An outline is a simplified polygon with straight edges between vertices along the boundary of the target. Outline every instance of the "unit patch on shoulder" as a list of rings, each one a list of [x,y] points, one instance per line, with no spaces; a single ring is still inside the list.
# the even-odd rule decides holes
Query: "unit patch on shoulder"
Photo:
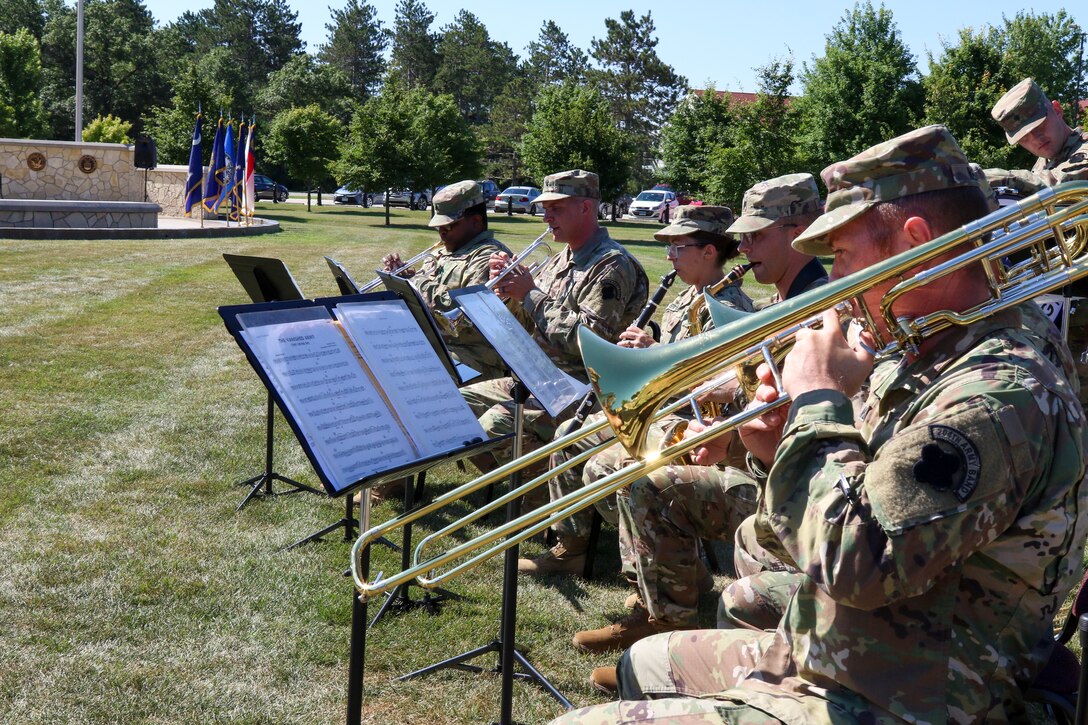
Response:
[[[914,464],[913,473],[916,480],[930,485],[939,491],[951,491],[960,502],[967,501],[978,486],[981,467],[981,459],[974,443],[961,431],[946,425],[930,425],[928,429],[932,442],[923,446],[920,459]]]
[[[601,292],[603,300],[614,300],[619,299],[620,295],[619,287],[614,282],[606,281],[601,283]]]

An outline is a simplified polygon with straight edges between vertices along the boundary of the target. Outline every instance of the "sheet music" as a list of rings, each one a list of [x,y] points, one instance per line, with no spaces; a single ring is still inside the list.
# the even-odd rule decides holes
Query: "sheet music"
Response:
[[[558,369],[548,356],[525,330],[493,291],[482,286],[453,291],[451,296],[492,346],[497,350],[519,379],[551,416],[556,417],[572,404],[585,396],[591,387]]]
[[[486,439],[486,435],[406,304],[399,300],[339,304],[334,312],[369,366],[422,455],[427,456],[457,449],[472,441]]]
[[[325,307],[302,311],[264,312],[238,316],[245,327],[241,332],[303,432],[311,449],[336,488],[341,489],[369,475],[415,461],[418,457],[407,437]]]

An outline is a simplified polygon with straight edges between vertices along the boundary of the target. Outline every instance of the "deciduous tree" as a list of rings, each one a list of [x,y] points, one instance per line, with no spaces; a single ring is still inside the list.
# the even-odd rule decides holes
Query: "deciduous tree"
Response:
[[[578,84],[567,83],[545,89],[523,139],[522,154],[528,173],[540,183],[547,174],[569,169],[580,168],[598,173],[602,200],[613,201],[622,193],[630,178],[635,149],[629,136],[616,128],[607,100],[595,89]]]
[[[872,145],[905,132],[915,126],[922,113],[923,95],[913,56],[903,42],[890,10],[883,7],[877,9],[867,0],[848,11],[827,37],[824,56],[814,59],[811,67],[806,64],[802,77],[804,92],[797,105],[803,110],[804,148],[811,166],[820,167],[835,160],[846,158]]]
[[[12,34],[0,31],[0,137],[27,138],[41,137],[46,133],[45,114],[40,98],[41,80],[40,48],[37,41],[27,29],[20,29]]]
[[[264,145],[269,160],[283,165],[291,177],[305,182],[307,190],[307,210],[311,209],[309,191],[331,175],[332,164],[337,160],[343,135],[342,124],[316,104],[303,107],[297,107],[281,112],[273,120]]]

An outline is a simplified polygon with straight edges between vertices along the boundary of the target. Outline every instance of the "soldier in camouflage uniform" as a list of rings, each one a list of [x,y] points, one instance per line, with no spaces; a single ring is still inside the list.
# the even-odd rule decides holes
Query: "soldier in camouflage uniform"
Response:
[[[731,539],[743,520],[755,512],[756,482],[739,468],[704,465],[669,465],[633,482],[628,496],[619,498],[621,556],[625,571],[634,568],[639,596],[629,600],[631,614],[608,626],[575,634],[574,645],[590,652],[622,650],[649,634],[689,628],[696,624],[698,595],[706,590],[698,550],[698,539]],[[791,243],[819,214],[821,205],[818,187],[811,174],[792,174],[761,182],[744,193],[742,215],[725,231],[740,237],[740,250],[746,254],[757,282],[775,285],[776,295],[763,303],[769,305],[825,283],[828,277],[821,264],[811,255],[792,249]],[[633,461],[622,448],[614,448],[590,460],[586,467],[585,483],[589,484]],[[732,388],[719,399],[727,414],[737,413],[744,403]],[[590,679],[595,681],[603,672],[596,669]]]
[[[1052,650],[1052,618],[1079,576],[1088,519],[1078,515],[1088,503],[1083,456],[1088,437],[1083,410],[1062,370],[1037,351],[1033,340],[1021,330],[1020,311],[1013,308],[967,326],[949,328],[922,341],[917,351],[873,377],[865,424],[858,430],[848,396],[871,374],[872,358],[862,347],[851,348],[828,312],[823,329],[800,331],[782,374],[793,403],[787,414],[776,410],[741,430],[747,447],[759,461],[774,461],[765,486],[770,523],[777,552],[806,573],[775,632],[715,630],[654,636],[637,642],[621,659],[619,686],[624,699],[675,698],[617,703],[571,712],[556,723],[674,722],[695,723],[776,723],[1025,722],[1023,691],[1035,678]],[[962,150],[943,126],[931,126],[906,134],[825,169],[827,212],[794,242],[804,252],[835,255],[833,277],[846,276],[933,239],[984,213],[986,201],[970,177]],[[973,306],[990,298],[988,281],[977,266],[940,278],[900,299],[897,309],[912,316]],[[897,279],[872,285],[861,297],[872,310]],[[774,399],[772,386],[757,391],[757,401]]]
[[[655,233],[655,240],[667,243],[666,255],[679,279],[689,285],[663,312],[661,328],[663,343],[674,343],[691,335],[692,315],[700,332],[713,326],[702,296],[704,288],[714,289],[714,297],[731,308],[752,312],[752,302],[741,289],[739,279],[725,284],[724,264],[737,255],[737,243],[725,234],[735,217],[728,207],[704,205],[677,207],[672,224]],[[589,532],[592,521],[592,511],[588,509],[554,526],[558,544],[551,550],[535,560],[521,559],[518,570],[532,574],[559,573],[578,573],[583,569]],[[553,468],[613,437],[608,428],[553,455],[549,465]],[[577,466],[553,479],[549,485],[549,495],[553,501],[580,488],[583,484],[582,466]],[[656,343],[645,330],[631,326],[620,334],[618,345],[631,348],[646,348]],[[683,419],[679,416],[669,416],[654,424],[650,435],[662,438]],[[597,503],[597,509],[606,520],[616,524],[615,496]],[[574,427],[572,422],[558,428],[557,437],[567,434]],[[588,420],[587,425],[600,420],[598,414]],[[621,533],[621,550],[626,547]],[[622,450],[618,445],[608,451]],[[626,572],[633,578],[634,570]]]
[[[577,342],[577,328],[582,324],[605,339],[616,339],[647,302],[649,280],[638,261],[597,224],[597,208],[600,198],[597,174],[577,169],[550,175],[544,179],[543,193],[533,201],[543,207],[555,241],[565,243],[565,248],[546,262],[535,277],[522,265],[503,276],[495,291],[510,301],[515,313],[560,369],[585,383],[586,377]],[[503,378],[463,387],[462,393],[490,437],[512,432],[514,406],[511,400],[512,378]],[[558,423],[531,398],[525,406],[525,431],[524,450],[529,451],[552,439]],[[498,275],[511,262],[509,254],[494,254],[490,260],[492,277]],[[495,464],[492,455],[472,459],[484,470]]]
[[[1064,182],[1088,180],[1088,133],[1079,128],[1073,129],[1065,122],[1061,105],[1055,101],[1049,101],[1037,84],[1030,78],[1024,80],[1005,94],[992,109],[992,116],[1005,129],[1009,144],[1017,144],[1039,158],[1031,171],[1018,170],[988,169],[985,173],[992,186],[1012,186],[1025,195],[1036,193],[1043,188]],[[1088,374],[1088,295],[1088,283],[1080,281],[1069,288],[1066,304],[1070,305],[1066,332],[1070,348],[1074,353],[1080,378]],[[1082,405],[1088,405],[1088,386],[1080,392]]]
[[[456,307],[448,291],[486,283],[490,277],[489,262],[492,253],[511,253],[508,247],[495,239],[488,227],[485,198],[481,186],[474,180],[465,180],[444,187],[433,198],[434,214],[428,225],[437,230],[444,248],[436,253],[434,267],[414,275],[410,269],[404,276],[410,276],[424,299],[436,313],[448,312]],[[451,352],[459,361],[480,372],[483,380],[499,377],[505,372],[499,357],[475,327],[463,318],[456,336],[444,332],[443,336]],[[382,261],[386,271],[393,271],[403,264],[398,254],[390,254]]]
[[[1065,122],[1063,109],[1057,101],[1049,101],[1041,88],[1029,77],[1010,89],[995,105],[990,114],[1002,127],[1010,144],[1020,146],[1039,158],[1031,171],[990,168],[985,171],[987,178],[992,186],[1006,186],[1014,188],[1026,196],[1066,181],[1088,180],[1088,134],[1079,128],[1073,129]]]

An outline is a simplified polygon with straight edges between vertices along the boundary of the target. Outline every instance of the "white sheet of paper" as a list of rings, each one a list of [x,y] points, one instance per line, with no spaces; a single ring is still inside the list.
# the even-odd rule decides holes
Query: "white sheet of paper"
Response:
[[[311,448],[335,487],[341,489],[369,475],[412,462],[418,458],[404,433],[333,320],[326,318],[247,327],[242,333],[301,428]]]
[[[458,449],[470,441],[486,439],[486,434],[455,385],[450,375],[404,302],[399,300],[339,304],[334,312],[369,366],[423,457]]]

